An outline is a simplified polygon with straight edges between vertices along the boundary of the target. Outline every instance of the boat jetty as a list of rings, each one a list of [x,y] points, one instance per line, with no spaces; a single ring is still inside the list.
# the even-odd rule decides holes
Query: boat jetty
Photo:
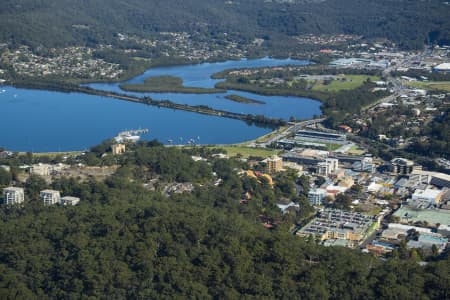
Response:
[[[128,130],[120,132],[118,134],[114,139],[117,143],[128,142],[137,142],[141,137],[140,135],[148,133],[150,131],[147,129],[138,129],[136,130]]]

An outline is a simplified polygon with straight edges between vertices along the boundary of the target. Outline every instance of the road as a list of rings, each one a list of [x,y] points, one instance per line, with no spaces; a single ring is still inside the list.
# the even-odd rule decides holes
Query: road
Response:
[[[271,144],[292,134],[308,126],[323,122],[326,118],[317,118],[319,119],[304,120],[306,121],[296,122],[290,122],[287,124],[291,125],[285,130],[268,139],[267,141],[260,143],[258,143],[258,146],[262,147],[266,147]],[[255,142],[250,145],[252,146],[256,146],[256,142]]]

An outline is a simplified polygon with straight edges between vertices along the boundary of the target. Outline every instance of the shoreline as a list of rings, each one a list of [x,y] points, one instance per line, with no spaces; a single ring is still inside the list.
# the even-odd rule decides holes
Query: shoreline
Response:
[[[240,145],[259,140],[265,136],[272,134],[287,124],[287,120],[272,118],[268,118],[262,115],[245,114],[216,109],[203,105],[198,105],[194,106],[185,104],[174,103],[169,100],[155,100],[149,97],[140,97],[134,96],[96,89],[84,86],[77,82],[43,80],[45,81],[37,81],[30,78],[19,80],[15,80],[2,84],[4,86],[10,86],[14,88],[34,89],[67,93],[78,93],[96,96],[112,98],[120,100],[150,105],[164,108],[180,110],[212,116],[228,118],[240,120],[250,124],[265,128],[270,127],[272,131],[262,136],[257,137],[253,140],[228,145]],[[207,63],[245,60],[258,59],[258,57],[244,57],[237,59],[210,60],[201,62],[186,62],[182,64],[160,64],[158,67],[193,65],[203,64]],[[80,153],[86,150],[53,151],[47,152],[32,152],[33,154],[42,155],[59,155],[76,153]],[[108,83],[112,83],[123,82],[123,78],[117,81],[90,81],[89,83],[101,82]],[[23,151],[12,151],[18,153],[28,153]],[[273,58],[268,56],[262,56],[261,58]],[[290,57],[276,59],[291,59]],[[143,75],[148,68],[143,72],[138,73]],[[310,100],[322,102],[322,101],[315,99]],[[132,78],[139,75],[133,74]]]
[[[196,144],[197,147],[219,147],[224,146],[231,147],[235,146],[236,147],[245,147],[250,149],[254,148],[247,145],[253,142],[258,142],[262,139],[270,138],[272,135],[280,133],[285,131],[290,127],[285,125],[286,126],[281,126],[272,130],[264,135],[258,136],[251,140],[246,140],[238,143],[224,144]],[[26,155],[27,153],[31,153],[37,156],[49,156],[72,155],[80,155],[85,152],[90,150],[89,149],[79,150],[52,151],[46,152],[37,152],[21,151],[17,151],[9,150],[5,149],[5,151],[10,151],[19,155]],[[166,147],[175,147],[173,146],[182,147],[192,147],[192,145],[172,145],[162,144]],[[148,140],[139,140],[139,142],[146,141]],[[96,146],[93,145],[89,147]]]

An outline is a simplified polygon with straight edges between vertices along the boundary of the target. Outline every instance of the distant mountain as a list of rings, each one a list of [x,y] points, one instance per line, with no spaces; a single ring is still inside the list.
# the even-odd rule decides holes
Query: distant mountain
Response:
[[[434,0],[424,1],[398,0],[238,0],[126,0],[3,0],[0,6],[0,42],[9,42],[19,44],[54,46],[73,44],[95,44],[111,41],[114,34],[118,32],[143,36],[160,31],[201,31],[206,35],[222,32],[239,35],[244,38],[284,36],[312,33],[341,33],[362,35],[366,37],[386,37],[407,48],[421,47],[427,40],[442,43],[450,43],[450,6],[441,1]]]

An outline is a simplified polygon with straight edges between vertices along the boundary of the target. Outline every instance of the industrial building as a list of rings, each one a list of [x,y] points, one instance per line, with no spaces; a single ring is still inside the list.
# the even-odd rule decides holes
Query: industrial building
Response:
[[[51,190],[44,190],[40,192],[40,199],[43,203],[45,205],[52,205],[60,203],[61,200],[60,193],[59,191]]]
[[[12,205],[16,204],[20,204],[24,202],[24,190],[23,188],[13,187],[8,187],[3,189],[3,204]]]

